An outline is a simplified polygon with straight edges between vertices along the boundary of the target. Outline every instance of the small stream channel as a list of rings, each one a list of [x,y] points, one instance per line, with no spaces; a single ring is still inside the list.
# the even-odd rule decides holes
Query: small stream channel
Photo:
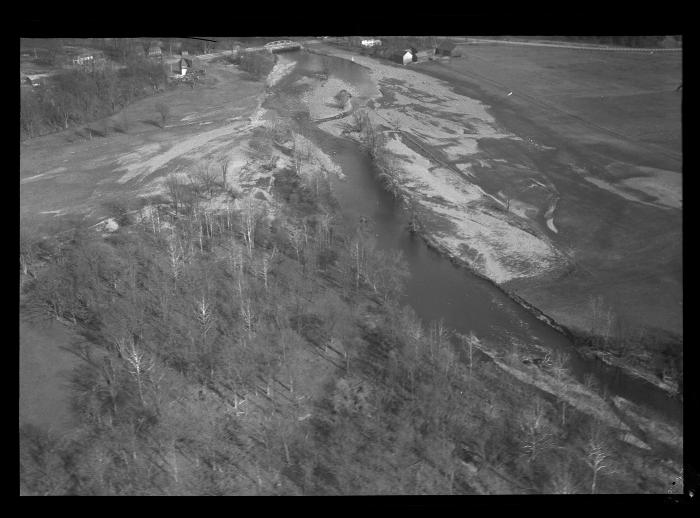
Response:
[[[682,423],[682,404],[657,387],[597,359],[583,358],[566,336],[540,320],[489,281],[459,267],[426,245],[425,241],[407,231],[407,215],[376,180],[373,163],[354,141],[333,136],[310,124],[309,130],[314,140],[342,169],[347,178],[333,181],[333,189],[344,217],[351,223],[357,223],[362,216],[372,222],[378,245],[386,250],[401,250],[411,270],[403,302],[410,305],[424,322],[442,318],[448,327],[462,333],[473,332],[481,339],[503,347],[508,352],[514,341],[538,345],[550,350],[567,352],[570,357],[569,367],[572,374],[581,382],[588,373],[594,375],[601,389],[606,390],[610,396],[618,395],[635,403],[654,410],[669,419]],[[297,61],[296,70],[277,86],[283,88],[302,73],[317,73],[322,70],[352,84],[360,94],[353,100],[355,106],[376,94],[376,87],[372,84],[367,69],[348,60],[301,51],[286,54],[285,58]]]

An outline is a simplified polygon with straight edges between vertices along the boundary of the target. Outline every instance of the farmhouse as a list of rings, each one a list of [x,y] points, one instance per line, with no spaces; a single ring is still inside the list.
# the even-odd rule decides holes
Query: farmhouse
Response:
[[[455,42],[449,40],[445,40],[439,44],[434,53],[439,56],[448,56],[457,57],[461,55],[459,51]]]

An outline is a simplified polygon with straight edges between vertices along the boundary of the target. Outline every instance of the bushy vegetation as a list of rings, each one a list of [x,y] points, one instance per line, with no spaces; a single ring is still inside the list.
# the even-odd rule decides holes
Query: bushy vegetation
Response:
[[[22,88],[20,102],[20,138],[24,139],[90,122],[112,114],[134,101],[163,88],[166,83],[166,73],[162,65],[141,59],[135,59],[130,61],[126,67],[117,71],[107,70],[86,71],[78,70],[66,70],[52,77],[48,84],[31,90]]]
[[[265,51],[256,51],[252,52],[241,52],[237,59],[239,68],[247,72],[256,79],[264,78],[271,71],[275,64],[275,56],[269,52]]]

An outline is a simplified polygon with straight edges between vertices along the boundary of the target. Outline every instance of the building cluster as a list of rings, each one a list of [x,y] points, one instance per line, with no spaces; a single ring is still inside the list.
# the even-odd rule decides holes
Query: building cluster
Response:
[[[412,63],[420,62],[437,59],[447,59],[450,57],[457,57],[461,55],[459,48],[456,43],[450,40],[446,39],[440,42],[430,41],[412,46],[400,47],[401,43],[398,43],[389,38],[384,41],[378,38],[358,37],[347,37],[342,39],[347,46],[359,48],[363,54],[386,58],[392,61],[406,65]]]

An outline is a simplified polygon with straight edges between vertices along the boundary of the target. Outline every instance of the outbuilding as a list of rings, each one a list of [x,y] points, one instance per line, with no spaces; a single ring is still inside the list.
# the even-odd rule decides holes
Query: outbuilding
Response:
[[[181,58],[178,63],[178,67],[180,71],[182,76],[186,75],[188,71],[188,70],[192,69],[193,65],[192,60],[190,59],[185,58]]]
[[[403,66],[413,62],[414,60],[414,55],[411,50],[406,50],[402,57]]]

